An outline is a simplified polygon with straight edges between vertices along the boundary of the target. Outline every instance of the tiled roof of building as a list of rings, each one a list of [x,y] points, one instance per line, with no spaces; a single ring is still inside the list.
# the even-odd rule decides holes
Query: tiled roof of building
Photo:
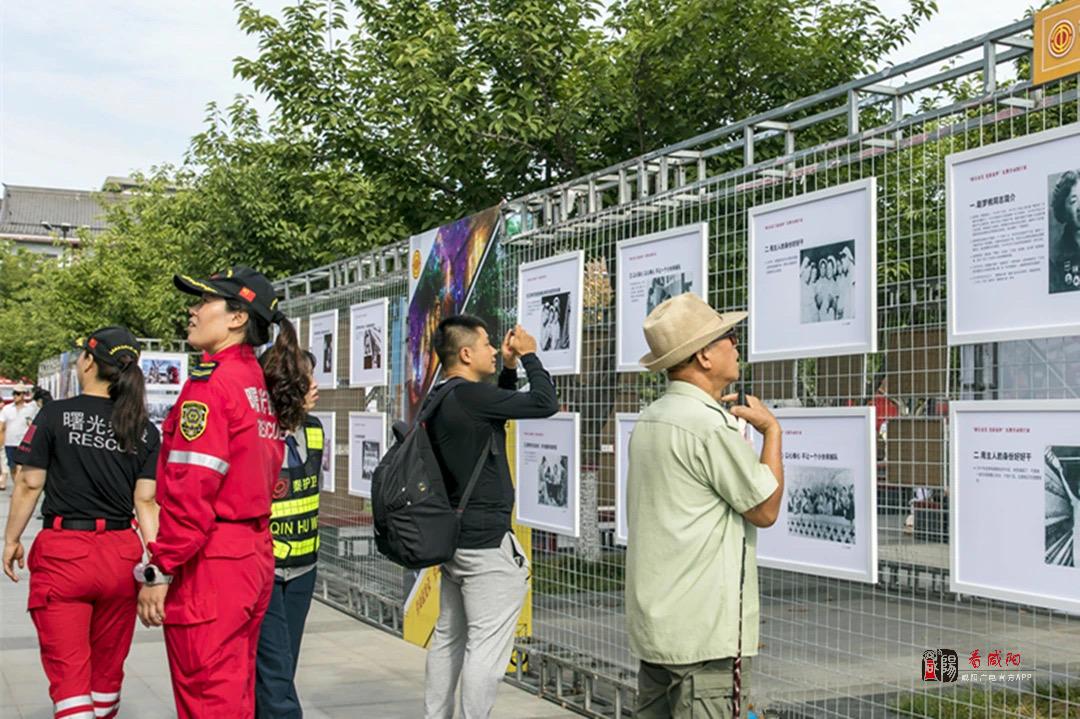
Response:
[[[4,184],[4,197],[0,207],[0,235],[39,236],[45,238],[63,233],[62,228],[66,225],[72,233],[79,228],[87,228],[92,232],[100,232],[106,228],[105,211],[98,201],[103,195],[87,191]],[[123,197],[118,192],[108,196]]]

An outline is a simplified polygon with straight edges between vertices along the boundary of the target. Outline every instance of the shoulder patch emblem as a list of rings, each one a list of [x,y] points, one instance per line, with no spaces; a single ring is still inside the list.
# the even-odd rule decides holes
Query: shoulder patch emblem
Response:
[[[180,433],[188,442],[193,441],[203,434],[206,428],[209,411],[207,404],[195,401],[184,401],[180,409]]]
[[[218,366],[218,362],[214,361],[196,363],[189,373],[190,379],[194,381],[203,381],[208,380],[214,370]]]

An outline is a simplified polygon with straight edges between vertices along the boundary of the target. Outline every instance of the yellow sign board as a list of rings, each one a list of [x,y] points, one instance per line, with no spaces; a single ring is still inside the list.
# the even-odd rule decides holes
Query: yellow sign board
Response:
[[[405,602],[403,621],[403,636],[406,641],[427,649],[433,636],[439,613],[441,572],[437,566],[421,570]],[[532,586],[531,582],[519,617],[515,635],[519,637],[531,637],[532,625]],[[531,530],[514,522],[512,527],[528,562],[532,561],[531,540]],[[513,423],[508,423],[506,451],[512,478],[515,465],[515,435]],[[515,671],[520,662],[523,670],[527,670],[527,657],[520,657],[515,649],[507,669],[508,673]]]
[[[1080,0],[1067,0],[1035,13],[1034,25],[1033,84],[1038,85],[1080,72],[1080,43],[1077,38],[1080,33]]]

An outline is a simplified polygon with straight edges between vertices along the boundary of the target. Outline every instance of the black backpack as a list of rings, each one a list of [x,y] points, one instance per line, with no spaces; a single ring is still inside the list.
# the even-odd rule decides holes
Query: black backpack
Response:
[[[441,564],[451,559],[456,551],[459,531],[459,516],[464,510],[491,448],[491,436],[487,441],[463,493],[459,507],[451,508],[442,473],[427,430],[427,424],[444,398],[464,380],[457,378],[448,381],[429,395],[411,427],[402,422],[393,423],[395,440],[374,471],[372,483],[372,502],[376,545],[379,552],[394,562],[409,569],[420,569]]]

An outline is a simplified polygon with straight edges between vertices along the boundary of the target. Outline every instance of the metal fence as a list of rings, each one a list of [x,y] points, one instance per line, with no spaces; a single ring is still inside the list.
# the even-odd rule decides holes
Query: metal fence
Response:
[[[615,243],[671,227],[703,221],[709,225],[710,303],[722,309],[747,307],[747,210],[753,206],[868,177],[878,178],[878,348],[875,354],[762,363],[743,366],[743,383],[776,407],[866,404],[882,378],[900,410],[879,443],[878,484],[879,581],[875,586],[763,568],[760,574],[762,621],[760,656],[753,663],[751,702],[775,716],[838,717],[948,716],[1080,717],[1080,622],[1073,616],[1037,608],[952,594],[949,587],[946,481],[947,405],[956,399],[1050,399],[1080,395],[1080,342],[1073,338],[948,347],[945,338],[945,158],[949,154],[1077,121],[1078,95],[1075,77],[1035,89],[1027,82],[997,81],[1031,56],[1030,21],[1023,21],[914,61],[559,186],[506,203],[500,240],[503,310],[513,317],[518,264],[572,250],[584,249],[587,265],[582,374],[555,379],[564,407],[581,413],[582,537],[576,541],[534,530],[533,631],[520,645],[530,659],[512,680],[590,716],[628,715],[633,703],[636,664],[629,654],[622,595],[624,549],[614,544],[614,413],[639,410],[664,389],[662,377],[614,372]],[[392,383],[386,390],[324,392],[319,411],[336,411],[337,486],[345,486],[347,411],[372,407],[400,419],[402,408],[407,243],[403,243],[288,278],[280,284],[293,318],[378,297],[390,297]],[[321,598],[363,619],[400,632],[404,575],[373,550],[368,506],[340,491],[322,502]],[[937,647],[1018,651],[1034,680],[997,686],[931,685],[920,680],[921,652]],[[1008,516],[986,518],[987,532],[1009,531]],[[912,505],[915,488],[929,489],[928,501]],[[905,531],[905,517],[917,512],[915,530]],[[347,333],[348,312],[341,312],[340,337]]]

